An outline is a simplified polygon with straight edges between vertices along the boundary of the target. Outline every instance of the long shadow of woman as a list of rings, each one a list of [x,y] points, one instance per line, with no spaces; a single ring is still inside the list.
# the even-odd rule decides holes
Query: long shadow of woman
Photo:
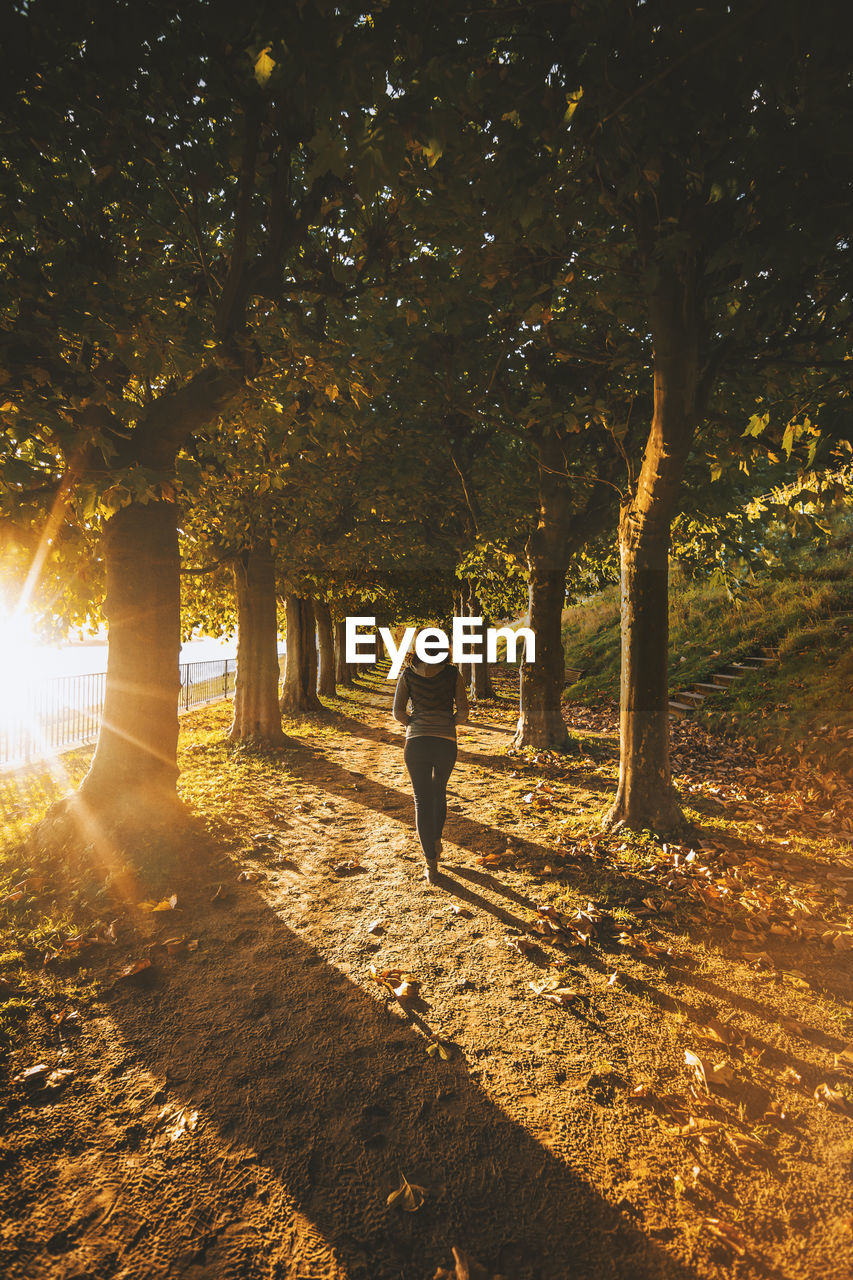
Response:
[[[125,1171],[124,1203],[98,1231],[98,1256],[119,1252],[125,1276],[288,1278],[306,1280],[424,1280],[450,1261],[451,1245],[461,1248],[512,1280],[602,1280],[687,1280],[692,1274],[606,1201],[588,1181],[507,1116],[478,1084],[458,1050],[446,1060],[429,1054],[417,1028],[339,971],[282,922],[253,886],[245,884],[226,918],[209,905],[206,892],[187,902],[204,946],[179,962],[162,958],[162,980],[148,991],[116,990],[111,1013],[122,1040],[114,1070],[132,1093],[145,1080],[165,1081],[150,1107],[199,1116],[195,1130],[170,1143],[155,1139]],[[425,1189],[424,1205],[412,1214],[385,1203],[403,1176]]]

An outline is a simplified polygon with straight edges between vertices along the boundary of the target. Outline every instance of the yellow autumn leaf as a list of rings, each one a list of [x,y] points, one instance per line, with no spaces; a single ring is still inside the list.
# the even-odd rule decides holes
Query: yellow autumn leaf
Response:
[[[270,48],[268,45],[258,56],[254,65],[254,71],[255,77],[259,85],[263,86],[267,83],[276,64],[270,55]]]

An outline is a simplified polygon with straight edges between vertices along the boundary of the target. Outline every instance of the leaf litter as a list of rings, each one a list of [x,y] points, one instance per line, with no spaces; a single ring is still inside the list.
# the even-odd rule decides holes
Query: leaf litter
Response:
[[[574,1050],[574,1018],[541,1017],[546,1002],[566,1008],[581,1001],[609,1010],[618,1067],[607,1079],[581,1072],[601,1106],[654,1126],[641,1134],[629,1131],[630,1147],[647,1144],[686,1196],[671,1216],[676,1236],[692,1221],[715,1247],[748,1262],[761,1254],[749,1214],[751,1166],[794,1168],[794,1145],[826,1124],[849,1126],[845,1080],[850,1071],[850,1014],[840,1001],[830,1023],[815,966],[832,965],[846,954],[849,917],[850,868],[824,863],[822,882],[797,883],[799,864],[764,813],[759,833],[756,807],[734,829],[706,823],[707,839],[655,848],[589,831],[563,828],[561,789],[571,787],[580,769],[598,767],[587,759],[571,762],[541,754],[539,765],[518,760],[525,796],[536,790],[526,770],[553,770],[548,805],[519,804],[523,823],[538,823],[535,839],[552,847],[534,856],[520,829],[511,848],[493,857],[494,879],[535,894],[526,872],[535,865],[556,867],[565,881],[548,887],[553,900],[539,903],[526,936],[498,934],[508,970],[468,984],[479,993],[468,1005],[483,1004],[483,1020],[494,1016],[494,999],[519,981],[509,946],[529,957],[528,940],[572,955],[572,978],[557,972],[526,988],[530,1013],[526,1022],[518,1005],[502,1005],[513,1055],[526,1060],[529,1045],[564,1061]],[[731,944],[734,987],[756,998],[756,987],[774,1015],[764,1047],[760,1021],[746,1010],[731,1012],[719,957]],[[727,760],[710,745],[705,762],[694,755],[688,775],[706,796],[719,784],[718,801],[728,803],[720,772],[737,781],[740,759]],[[413,979],[407,965],[432,973],[429,958],[414,952],[376,970],[370,980],[392,996]],[[697,954],[709,965],[719,992],[711,1002],[690,989],[688,966]],[[453,949],[468,948],[468,919],[483,927],[483,912],[451,907]],[[52,948],[62,957],[79,955],[93,943],[87,926]],[[771,1095],[760,1113],[745,1110],[743,1087],[762,1083]],[[673,1007],[665,1013],[634,1003],[642,994],[639,978]],[[535,1078],[556,1119],[560,1117],[560,1095],[538,1067]],[[654,1222],[654,1181],[630,1193]],[[180,955],[189,936],[173,927],[160,945]],[[614,951],[627,983],[605,988]],[[437,1037],[425,1043],[429,1056],[445,1061],[445,1042]],[[734,1224],[723,1201],[734,1193],[744,1205]],[[787,795],[768,778],[766,791],[787,810]],[[468,1258],[463,1263],[469,1276],[493,1275]],[[639,1007],[649,1028],[638,1031],[630,1021]],[[490,1070],[496,1059],[480,1048],[475,1055]],[[833,1221],[844,1222],[846,1212],[836,1198]],[[626,1082],[616,1095],[607,1085],[620,1078]],[[303,862],[310,873],[312,852],[306,844]],[[462,1034],[459,1048],[470,1054],[470,1038]],[[513,1118],[520,1114],[509,1095],[506,1105]],[[677,745],[684,763],[690,758],[684,742]],[[803,1057],[786,1059],[786,1045]],[[547,1029],[537,1036],[532,1019]],[[707,1275],[697,1255],[697,1275]]]

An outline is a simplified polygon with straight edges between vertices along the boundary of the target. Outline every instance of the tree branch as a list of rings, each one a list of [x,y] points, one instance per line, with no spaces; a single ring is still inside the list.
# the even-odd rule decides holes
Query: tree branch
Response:
[[[254,194],[256,161],[260,132],[260,114],[257,104],[250,104],[246,111],[246,133],[238,182],[238,196],[230,265],[216,313],[215,326],[217,333],[222,337],[228,337],[238,326],[244,302],[245,266],[251,215],[251,205]]]

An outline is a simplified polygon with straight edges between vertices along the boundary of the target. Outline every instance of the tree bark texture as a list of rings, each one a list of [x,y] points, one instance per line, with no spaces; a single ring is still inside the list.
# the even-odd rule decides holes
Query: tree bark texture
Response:
[[[561,625],[565,594],[566,569],[549,568],[536,557],[528,556],[529,576],[529,608],[527,625],[533,630],[536,640],[536,662],[522,661],[520,681],[520,715],[514,741],[515,746],[564,749],[569,745],[569,735],[562,713],[562,692],[565,681],[564,655],[561,636]]]
[[[315,597],[314,604],[318,650],[318,670],[317,693],[324,696],[334,697],[336,693],[334,644],[331,613],[328,603]]]
[[[336,683],[342,687],[354,687],[354,675],[352,665],[346,662],[345,651],[345,619],[337,619],[334,624],[335,673]]]
[[[180,577],[176,507],[172,502],[156,501],[124,507],[107,521],[102,541],[106,572],[105,610],[109,635],[108,664],[103,715],[96,751],[89,771],[79,790],[85,804],[98,808],[144,796],[176,799],[180,632]]]
[[[688,273],[680,275],[672,268],[663,272],[661,283],[651,302],[650,313],[654,350],[654,408],[650,433],[636,487],[621,509],[619,527],[621,578],[620,774],[617,796],[604,825],[654,830],[659,835],[676,833],[686,825],[672,782],[669,749],[668,634],[668,561],[671,525],[683,472],[696,430],[699,332],[696,301]]]
[[[237,670],[233,718],[228,737],[230,742],[253,742],[276,745],[285,743],[278,698],[279,674],[277,610],[275,564],[271,547],[267,544],[244,552],[232,565],[238,616]]]
[[[469,588],[467,604],[469,617],[482,617],[482,641],[483,662],[471,664],[470,690],[472,701],[494,698],[494,694],[489,667],[485,659],[485,634],[490,624],[489,620],[483,613],[481,603],[477,594],[475,585],[471,583]]]
[[[572,521],[572,498],[563,451],[555,437],[551,434],[540,443],[539,513],[538,526],[529,537],[526,548],[529,580],[529,607],[527,624],[534,632],[536,643],[536,662],[523,661],[520,678],[520,714],[514,741],[515,746],[564,749],[570,745],[570,739],[562,713],[562,693],[565,681],[565,669],[562,639],[562,618],[567,570],[572,552],[569,535]]]
[[[311,598],[289,594],[286,598],[286,655],[284,685],[280,703],[281,710],[286,714],[299,715],[323,710],[317,694],[317,661],[314,608]]]

